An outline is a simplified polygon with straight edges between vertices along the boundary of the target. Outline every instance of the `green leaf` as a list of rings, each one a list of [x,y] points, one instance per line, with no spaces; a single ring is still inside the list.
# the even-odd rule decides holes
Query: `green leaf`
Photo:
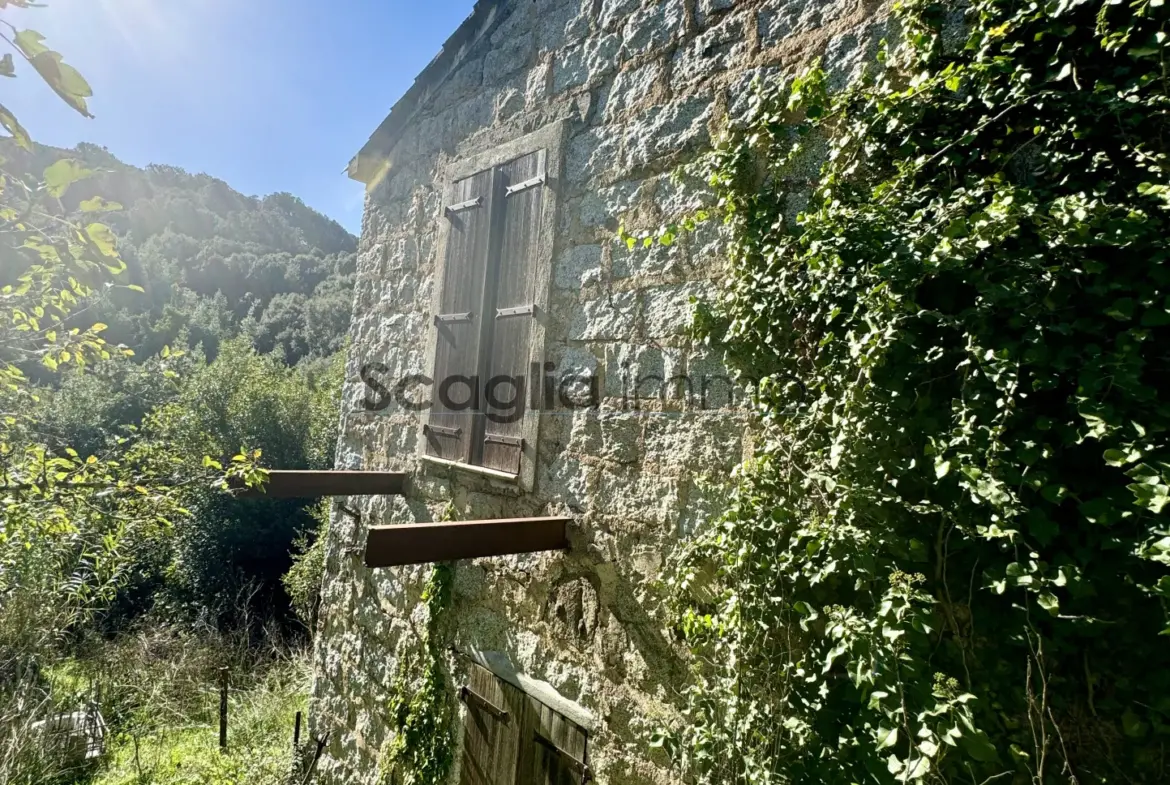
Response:
[[[876,735],[877,749],[883,749],[891,747],[897,743],[898,737],[898,730],[896,727],[888,728],[883,726],[878,728]]]
[[[1108,465],[1118,467],[1124,466],[1128,461],[1128,453],[1117,449],[1106,449],[1103,454],[1103,458]]]
[[[15,45],[29,58],[50,50],[43,44],[44,36],[32,29],[26,29],[16,33],[14,39]]]
[[[1105,314],[1119,321],[1127,321],[1133,318],[1134,306],[1134,302],[1132,298],[1120,298],[1105,310]]]
[[[47,191],[54,197],[61,197],[72,183],[86,178],[94,174],[93,170],[84,167],[81,162],[75,159],[60,159],[45,169],[42,177]]]
[[[31,140],[27,132],[12,113],[0,103],[0,124],[9,132],[16,143],[23,148],[27,150],[31,150]]]
[[[15,42],[44,80],[67,104],[86,117],[92,117],[87,108],[86,99],[92,96],[92,90],[87,81],[74,68],[63,62],[63,56],[43,45],[44,37],[36,30],[22,30],[15,35]]]
[[[999,757],[996,749],[985,732],[978,730],[973,734],[964,736],[961,742],[961,747],[977,761],[987,763],[997,761]]]
[[[899,778],[900,781],[904,781],[921,779],[931,771],[931,765],[929,759],[925,757],[918,757],[911,762],[907,767],[905,772]]]
[[[1059,615],[1059,600],[1053,593],[1046,591],[1038,594],[1037,601],[1039,605],[1053,616]]]
[[[1145,736],[1148,729],[1147,724],[1141,721],[1140,717],[1131,709],[1127,708],[1121,718],[1123,733],[1130,738],[1140,738]]]
[[[113,233],[108,227],[103,224],[97,223],[91,223],[85,229],[86,234],[102,254],[109,257],[117,258],[118,254],[116,249],[117,241]]]
[[[15,77],[15,67],[13,57],[11,53],[6,53],[0,60],[0,76]]]

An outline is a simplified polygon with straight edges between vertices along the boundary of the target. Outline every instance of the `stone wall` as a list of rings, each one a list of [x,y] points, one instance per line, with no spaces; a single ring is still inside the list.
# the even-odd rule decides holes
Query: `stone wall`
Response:
[[[385,152],[393,164],[368,194],[359,258],[352,338],[343,398],[337,468],[412,471],[412,490],[406,498],[349,499],[355,517],[335,510],[330,532],[312,711],[316,731],[332,733],[321,769],[326,782],[365,783],[376,781],[390,682],[399,659],[417,643],[425,612],[418,601],[429,567],[370,570],[361,565],[365,526],[391,523],[572,513],[572,552],[478,560],[457,565],[449,638],[457,648],[506,651],[520,670],[589,710],[599,720],[589,746],[590,765],[600,783],[669,782],[672,774],[639,736],[642,728],[668,716],[685,667],[663,623],[653,582],[677,540],[720,509],[720,487],[751,448],[752,422],[726,385],[713,383],[705,403],[684,385],[643,384],[637,411],[633,407],[630,378],[686,376],[693,380],[724,374],[719,357],[685,337],[693,297],[711,297],[721,269],[716,232],[710,226],[668,248],[631,252],[613,241],[617,227],[651,228],[694,205],[692,184],[673,185],[670,172],[704,148],[727,122],[746,109],[752,79],[782,77],[818,55],[842,78],[873,53],[883,30],[879,5],[849,0],[499,0],[453,55]],[[441,177],[446,164],[558,121],[568,123],[546,355],[559,369],[599,373],[605,398],[600,409],[542,413],[535,490],[527,494],[499,481],[419,465],[418,414],[395,407],[366,412],[362,367],[381,362],[389,379],[430,372],[425,359],[441,206]],[[447,664],[458,681],[462,662],[454,656]]]

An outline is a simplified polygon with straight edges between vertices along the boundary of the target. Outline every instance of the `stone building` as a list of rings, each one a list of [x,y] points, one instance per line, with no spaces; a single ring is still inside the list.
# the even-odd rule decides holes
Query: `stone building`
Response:
[[[451,602],[437,631],[454,714],[452,782],[582,782],[579,762],[601,783],[671,782],[678,777],[645,743],[644,732],[671,717],[687,666],[662,617],[656,579],[679,540],[719,509],[728,476],[751,450],[752,424],[717,355],[686,337],[693,299],[712,296],[722,269],[717,230],[709,226],[669,247],[630,251],[615,241],[617,227],[651,228],[693,207],[694,184],[675,185],[670,175],[745,110],[754,78],[782,78],[815,56],[843,75],[872,54],[882,33],[882,6],[868,0],[481,0],[349,165],[350,176],[368,184],[337,460],[339,469],[406,471],[411,479],[405,496],[353,498],[333,509],[317,646],[312,714],[317,733],[331,733],[320,770],[326,782],[373,783],[382,776],[395,680],[416,684],[428,606],[420,600],[431,566],[368,569],[361,558],[368,526],[417,522],[568,515],[571,549],[458,562]],[[505,378],[470,407],[467,377]],[[519,701],[538,706],[536,741],[517,715]],[[532,774],[563,763],[565,775]],[[553,721],[562,741],[547,739]],[[497,714],[511,712],[511,729]]]

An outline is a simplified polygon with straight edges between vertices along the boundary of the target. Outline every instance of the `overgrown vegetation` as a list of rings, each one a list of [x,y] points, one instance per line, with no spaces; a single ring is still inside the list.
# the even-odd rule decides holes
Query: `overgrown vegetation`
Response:
[[[303,625],[293,623],[282,581],[296,549],[311,552],[317,523],[300,502],[244,501],[227,492],[230,485],[260,483],[269,468],[318,468],[331,462],[340,367],[334,355],[348,323],[353,237],[290,196],[246,199],[216,180],[155,166],[145,175],[84,144],[73,156],[35,146],[16,118],[0,105],[0,124],[12,134],[0,172],[0,643],[0,781],[20,785],[90,781],[117,783],[279,782],[301,768],[291,749],[292,714],[302,706],[307,682]],[[77,111],[88,116],[89,85],[36,31],[16,29],[0,14],[0,41],[12,50],[0,60],[0,75],[15,77],[18,59]],[[215,677],[224,666],[234,675],[230,753],[217,752]],[[100,737],[92,723],[98,709],[108,724],[108,754],[87,761],[84,749]],[[304,597],[314,592],[312,567],[303,555],[297,583]],[[273,307],[285,294],[300,297],[297,308]],[[31,7],[25,0],[8,0],[5,6]]]
[[[454,734],[452,695],[446,675],[441,631],[445,612],[451,604],[454,569],[451,564],[437,564],[420,598],[427,612],[427,623],[417,649],[398,657],[398,665],[391,688],[387,714],[393,733],[379,752],[379,780],[386,785],[431,785],[445,782],[453,763]]]
[[[152,626],[119,636],[113,643],[98,645],[71,666],[72,675],[83,684],[103,684],[102,708],[115,731],[103,766],[91,780],[97,785],[178,785],[286,782],[294,765],[292,731],[296,712],[306,710],[310,665],[307,654],[281,642],[279,632],[271,629],[265,645],[257,645],[255,638],[242,631],[224,633],[211,625]],[[230,675],[228,753],[218,750],[218,695],[215,687],[225,666]]]
[[[787,85],[765,84],[746,123],[705,161],[717,208],[730,227],[731,272],[722,299],[698,318],[701,335],[724,346],[753,389],[765,429],[757,454],[745,467],[728,513],[690,545],[673,574],[679,631],[696,655],[684,724],[658,738],[695,782],[1166,782],[1170,727],[1169,570],[1170,288],[1167,163],[1167,7],[1160,2],[972,0],[961,28],[947,4],[910,0],[895,9],[902,35],[876,74],[830,95],[827,74],[814,68]],[[807,171],[825,160],[810,194]]]

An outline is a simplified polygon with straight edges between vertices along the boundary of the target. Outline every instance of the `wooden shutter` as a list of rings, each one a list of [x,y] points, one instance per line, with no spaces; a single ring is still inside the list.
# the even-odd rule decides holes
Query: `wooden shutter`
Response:
[[[487,286],[491,280],[493,224],[498,217],[499,174],[490,169],[454,183],[450,199],[444,209],[444,219],[449,223],[439,311],[434,317],[434,328],[437,332],[431,406],[425,430],[427,454],[449,460],[471,462],[479,438],[476,432],[482,396],[480,349],[492,315],[484,313],[489,304]],[[451,382],[461,377],[472,381],[480,389],[469,389],[473,385]]]
[[[459,695],[467,708],[464,720],[460,785],[583,785],[591,779],[587,766],[587,732],[579,726],[477,664],[469,665],[468,682]]]
[[[468,683],[461,690],[460,698],[467,707],[464,720],[460,785],[515,785],[520,743],[520,729],[529,699],[513,686],[502,681],[486,669],[473,663],[469,668]]]
[[[529,699],[530,718],[521,729],[523,736],[520,770],[516,785],[583,785],[591,779],[587,764],[587,733],[570,720],[537,701]]]
[[[486,467],[516,474],[520,472],[524,413],[534,385],[539,389],[540,368],[530,369],[530,349],[536,310],[536,266],[542,250],[539,246],[546,173],[545,151],[538,151],[498,167],[504,185],[497,281],[492,316],[494,323],[489,351],[485,353],[485,414],[481,463]]]

